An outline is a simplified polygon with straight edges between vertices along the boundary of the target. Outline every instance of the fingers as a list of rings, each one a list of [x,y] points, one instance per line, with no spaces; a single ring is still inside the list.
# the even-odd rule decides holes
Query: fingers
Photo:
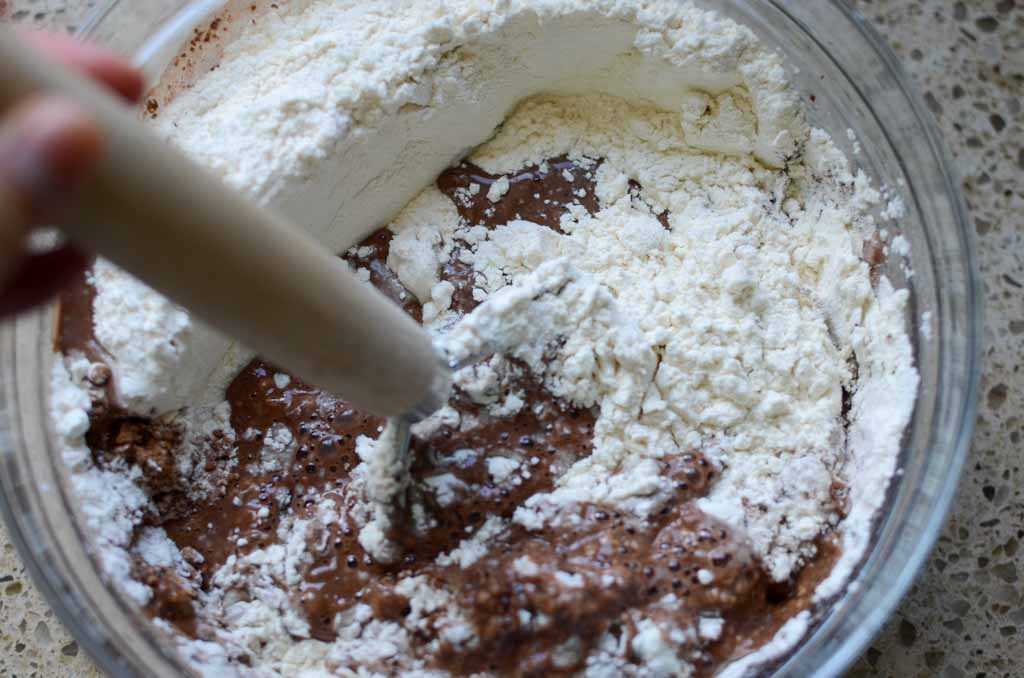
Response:
[[[49,96],[24,101],[0,118],[0,316],[19,311],[48,299],[85,266],[85,257],[71,246],[25,257],[25,235],[30,227],[44,223],[67,207],[98,161],[100,154],[100,133],[86,113],[72,102]],[[77,41],[68,36],[25,31],[24,39],[56,60],[83,71],[129,101],[136,101],[143,94],[144,82],[141,73],[107,50]]]
[[[70,36],[60,34],[31,31],[23,32],[24,39],[34,46],[49,54],[58,61],[82,70],[107,85],[115,92],[127,100],[136,101],[141,97],[144,87],[144,82],[142,74],[121,58],[106,49],[76,40]]]
[[[65,246],[43,253],[31,255],[20,260],[4,287],[0,292],[0,317],[18,313],[45,302],[54,296],[66,285],[74,280],[88,264],[88,257],[73,247]]]
[[[73,197],[99,159],[100,153],[100,134],[86,113],[73,103],[59,98],[45,97],[22,102],[0,122],[0,254],[0,289],[5,289],[18,269],[20,255],[24,250],[24,236],[29,227],[41,223],[57,214]]]

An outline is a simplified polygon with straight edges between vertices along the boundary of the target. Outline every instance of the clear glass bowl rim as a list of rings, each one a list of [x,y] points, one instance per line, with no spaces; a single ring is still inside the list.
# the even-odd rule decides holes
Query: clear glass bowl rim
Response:
[[[830,0],[829,4],[839,10],[895,78],[928,142],[930,152],[936,161],[936,172],[941,176],[957,231],[964,276],[965,325],[960,329],[965,333],[966,345],[961,383],[946,386],[961,388],[963,396],[956,414],[956,438],[946,443],[950,449],[948,469],[928,520],[918,531],[911,553],[905,557],[901,574],[874,602],[874,607],[861,621],[856,634],[845,638],[829,655],[815,657],[817,664],[807,664],[806,642],[777,670],[780,675],[806,675],[810,668],[815,675],[838,675],[850,665],[878,632],[919,574],[939,535],[953,502],[961,470],[967,456],[974,424],[982,345],[982,288],[976,264],[974,234],[953,166],[938,129],[920,94],[904,73],[898,59],[875,29],[845,0]],[[125,656],[115,645],[97,638],[95,622],[73,594],[80,582],[61,581],[37,556],[25,527],[40,527],[30,516],[19,515],[19,501],[5,486],[0,494],[0,503],[9,532],[37,586],[43,593],[61,620],[100,666],[113,675],[145,675],[147,667]],[[84,37],[93,36],[114,9],[127,4],[124,0],[107,0],[92,11],[77,34]],[[795,0],[765,0],[765,4],[771,5],[786,15],[827,53],[827,49],[804,25],[798,16],[799,3]],[[8,457],[11,443],[4,432],[0,432],[0,453]]]

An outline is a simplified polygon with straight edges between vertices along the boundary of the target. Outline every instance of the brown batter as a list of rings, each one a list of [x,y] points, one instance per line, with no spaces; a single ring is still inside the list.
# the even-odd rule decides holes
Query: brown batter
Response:
[[[716,471],[698,451],[661,460],[661,474],[674,482],[675,493],[645,522],[621,514],[612,506],[580,505],[562,527],[532,533],[513,523],[488,541],[486,554],[467,568],[436,563],[437,556],[455,548],[491,515],[508,520],[529,497],[549,490],[570,465],[591,453],[595,413],[558,401],[522,363],[506,362],[505,391],[523,391],[528,405],[512,416],[497,420],[459,391],[450,403],[471,426],[443,427],[411,443],[414,482],[403,499],[393,538],[401,553],[393,564],[378,563],[358,544],[359,525],[350,519],[353,497],[347,490],[352,471],[360,462],[355,450],[358,436],[376,438],[384,422],[295,379],[279,389],[274,377],[279,370],[255,358],[226,390],[237,451],[222,431],[210,435],[208,466],[224,469],[226,479],[220,494],[202,503],[187,500],[188,479],[177,477],[173,457],[180,445],[180,433],[156,421],[126,416],[113,405],[113,390],[94,409],[89,442],[99,465],[117,456],[142,466],[146,487],[162,509],[150,522],[162,525],[195,570],[186,577],[139,562],[134,575],[155,590],[149,613],[167,619],[189,636],[210,638],[214,629],[195,604],[198,593],[231,555],[242,555],[275,543],[281,521],[312,517],[319,502],[333,498],[342,517],[311,537],[296,596],[316,639],[333,640],[335,616],[359,602],[370,604],[378,618],[400,620],[411,614],[408,600],[394,589],[405,576],[419,574],[457,600],[479,641],[467,649],[444,641],[433,655],[426,646],[436,638],[419,631],[417,652],[432,665],[463,675],[483,671],[524,676],[577,672],[583,665],[558,649],[575,636],[582,659],[605,633],[631,638],[640,619],[652,619],[663,629],[694,627],[702,616],[724,619],[721,636],[682,640],[678,651],[707,676],[723,663],[757,649],[796,613],[809,607],[813,589],[829,572],[840,551],[828,534],[819,539],[819,557],[784,586],[770,582],[742,537],[696,508],[695,500],[708,492]],[[511,174],[509,192],[495,205],[486,198],[488,185],[500,178],[466,162],[443,173],[436,182],[467,222],[491,228],[519,217],[559,230],[559,219],[573,202],[594,213],[599,207],[592,178],[600,160],[577,162],[561,157]],[[56,340],[61,351],[81,351],[98,364],[106,358],[91,332],[91,289],[84,283],[64,296]],[[419,321],[421,307],[385,264],[392,233],[382,228],[362,242],[364,257],[345,255],[352,265],[369,269],[370,281]],[[472,309],[475,274],[455,250],[440,275],[455,286],[452,308],[462,314]],[[296,448],[286,467],[269,471],[260,466],[263,434],[277,424],[289,428]],[[497,456],[518,460],[519,471],[498,483],[488,474],[487,459]],[[445,473],[456,479],[454,494],[444,503],[421,481]],[[410,512],[415,505],[430,521],[420,528]],[[633,181],[630,195],[644,206],[641,187]],[[525,556],[536,568],[516,568]],[[574,181],[564,179],[562,169],[572,170]],[[656,216],[669,229],[667,212]]]

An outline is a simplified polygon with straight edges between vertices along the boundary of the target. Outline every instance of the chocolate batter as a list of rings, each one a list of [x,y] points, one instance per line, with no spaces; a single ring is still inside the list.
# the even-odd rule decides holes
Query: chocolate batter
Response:
[[[351,519],[357,497],[350,490],[359,436],[377,437],[384,422],[298,380],[279,386],[276,368],[257,358],[244,368],[227,389],[235,444],[223,430],[210,434],[208,465],[224,469],[225,484],[204,503],[187,500],[188,478],[180,478],[172,459],[180,446],[180,433],[158,421],[124,415],[110,389],[94,409],[88,442],[100,466],[119,457],[142,466],[145,485],[162,510],[149,521],[164,528],[194,569],[185,576],[138,562],[134,575],[155,590],[148,611],[171,622],[189,636],[212,638],[214,629],[197,608],[196,597],[227,559],[275,544],[282,521],[311,518],[325,498],[334,500],[340,519],[311,533],[298,587],[293,591],[316,639],[333,640],[335,616],[360,602],[370,605],[379,619],[401,620],[410,614],[410,601],[395,590],[399,579],[419,574],[458,601],[478,643],[459,646],[442,639],[437,652],[427,646],[438,638],[420,631],[416,651],[431,665],[461,675],[484,671],[521,675],[570,674],[580,670],[586,656],[605,633],[629,640],[645,618],[665,629],[699,627],[700,618],[722,619],[721,633],[680,639],[678,651],[704,675],[766,643],[785,621],[810,606],[811,592],[830,570],[840,551],[829,534],[819,538],[819,556],[786,585],[771,583],[742,536],[700,511],[694,501],[708,492],[716,471],[698,450],[661,460],[661,474],[671,479],[676,492],[646,521],[636,520],[607,505],[577,505],[558,527],[532,533],[513,523],[487,541],[487,552],[468,568],[437,562],[493,515],[507,521],[530,496],[550,490],[564,470],[591,451],[595,414],[559,400],[522,364],[506,360],[504,389],[523,392],[527,406],[511,417],[495,418],[461,391],[450,402],[464,424],[442,427],[411,442],[413,483],[399,503],[393,540],[401,552],[393,564],[378,563],[359,545],[359,525]],[[466,162],[448,170],[436,182],[467,222],[491,228],[521,218],[556,229],[569,204],[598,211],[593,174],[601,160],[559,158],[509,174],[510,190],[497,204],[486,198],[488,187],[500,178]],[[91,332],[91,288],[85,282],[64,297],[56,341],[62,352],[80,351],[102,366],[106,356]],[[362,242],[364,256],[345,255],[351,265],[370,269],[370,281],[419,321],[422,308],[386,265],[391,232],[382,228]],[[462,314],[473,309],[475,274],[456,248],[440,275],[455,286],[452,308]],[[264,434],[276,426],[286,427],[294,440],[284,464],[267,466],[263,458]],[[519,462],[516,471],[498,482],[489,472],[487,460],[499,456]],[[443,501],[426,480],[441,477],[451,489]],[[632,182],[630,195],[647,210],[640,185]],[[669,213],[652,211],[668,229]],[[110,371],[97,377],[106,388]],[[577,643],[575,652],[564,651],[569,641]]]

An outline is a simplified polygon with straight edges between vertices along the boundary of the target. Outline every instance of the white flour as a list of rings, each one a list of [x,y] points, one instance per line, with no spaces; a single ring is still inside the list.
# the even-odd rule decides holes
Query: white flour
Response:
[[[918,384],[903,323],[906,295],[882,280],[874,290],[861,251],[879,195],[821,131],[808,129],[778,59],[745,28],[682,3],[659,0],[455,0],[444,4],[302,0],[258,19],[225,52],[222,64],[166,105],[156,123],[167,137],[228,182],[294,218],[337,252],[386,221],[396,233],[387,263],[424,306],[424,321],[454,355],[473,355],[500,326],[509,354],[531,365],[554,394],[599,411],[592,454],[573,465],[550,493],[533,496],[514,518],[530,530],[561,521],[565,508],[581,501],[611,503],[642,516],[663,500],[667,481],[657,475],[656,458],[698,448],[723,470],[701,508],[744,532],[772,578],[783,580],[815,552],[814,540],[826,526],[839,529],[843,556],[818,592],[822,598],[841,591],[864,552],[891,476]],[[454,645],[470,641],[468,627],[444,593],[407,579],[413,609],[435,612],[428,623],[415,613],[402,624],[376,621],[365,604],[346,612],[334,643],[316,641],[289,592],[316,524],[337,521],[342,509],[325,500],[314,519],[283,522],[279,544],[227,561],[200,600],[206,615],[222,624],[216,642],[181,641],[183,652],[215,675],[228,675],[231,658],[247,652],[266,675],[287,675],[403,657],[416,623],[426,624]],[[189,431],[199,427],[192,405],[214,405],[246,354],[120,271],[101,262],[96,271],[96,337],[111,354],[122,403],[138,413],[174,414]],[[502,120],[506,123],[469,158],[495,175],[566,154],[595,179],[599,212],[575,209],[562,221],[562,234],[521,219],[489,231],[460,221],[452,201],[428,184],[447,164],[489,138]],[[70,360],[55,367],[54,421],[106,572],[142,604],[153,594],[129,572],[133,529],[152,506],[135,467],[97,469],[85,447],[88,361]],[[437,274],[458,241],[468,244],[461,258],[481,275],[475,298],[490,301],[453,330],[452,287]],[[654,622],[641,619],[631,646],[651,675],[686,675],[691,668]],[[488,363],[458,375],[493,411],[513,412],[529,403],[493,400],[493,369]],[[758,653],[756,661],[770,660],[800,641],[808,621],[799,616]],[[371,488],[388,474],[374,472],[374,441],[365,439],[352,485]],[[620,675],[626,668],[613,645],[603,646],[586,664],[590,675]],[[295,451],[290,437],[277,430],[265,433],[265,464],[277,468]],[[490,520],[446,559],[470,563],[497,524]],[[178,564],[158,530],[137,545],[147,559]],[[851,385],[854,358],[858,375],[847,435],[841,422],[842,387]],[[386,548],[385,526],[370,522],[359,535],[369,550]],[[849,486],[847,513],[842,520],[832,492],[835,479]],[[502,179],[485,191],[489,202],[500,203],[510,186]],[[490,472],[505,479],[523,471],[495,458]],[[353,509],[363,523],[383,514],[365,503]],[[642,202],[630,194],[629,179],[642,185]],[[438,478],[431,487],[441,502],[447,486]],[[423,664],[410,658],[399,666],[414,672]],[[714,635],[711,623],[690,632]]]
[[[590,217],[582,209],[562,223],[566,236],[523,220],[490,231],[469,225],[453,229],[449,219],[432,228],[435,201],[447,199],[431,188],[400,215],[394,228],[447,253],[455,239],[474,245],[462,258],[483,274],[484,292],[495,296],[445,338],[459,357],[479,352],[480,337],[505,336],[514,355],[544,374],[551,391],[582,406],[601,405],[593,454],[569,470],[552,496],[533,496],[517,518],[535,527],[544,523],[530,512],[566,502],[614,500],[642,511],[660,503],[669,481],[650,476],[648,459],[701,448],[725,466],[725,474],[701,508],[746,531],[775,579],[783,580],[815,550],[812,542],[824,527],[838,521],[831,488],[845,461],[841,416],[842,387],[852,379],[847,364],[862,310],[874,306],[867,265],[860,258],[863,201],[875,200],[868,187],[850,199],[841,182],[824,176],[817,167],[795,166],[782,173],[743,159],[695,153],[675,114],[632,106],[617,98],[537,98],[522,106],[472,159],[490,172],[509,171],[559,155],[607,158],[595,173],[603,210]],[[550,268],[556,261],[584,270],[590,286],[575,281],[569,292],[532,303],[541,288],[558,289],[580,274]],[[392,261],[403,283],[430,268]],[[895,356],[908,380],[901,389],[912,399],[914,377],[906,354]],[[547,368],[540,358],[556,334],[566,339]],[[646,207],[627,192],[627,177],[640,182]],[[899,331],[903,316],[891,311],[884,322]],[[666,231],[654,216],[667,209],[672,230]],[[820,151],[836,164],[835,152],[822,137]],[[902,427],[905,410],[894,419]]]

